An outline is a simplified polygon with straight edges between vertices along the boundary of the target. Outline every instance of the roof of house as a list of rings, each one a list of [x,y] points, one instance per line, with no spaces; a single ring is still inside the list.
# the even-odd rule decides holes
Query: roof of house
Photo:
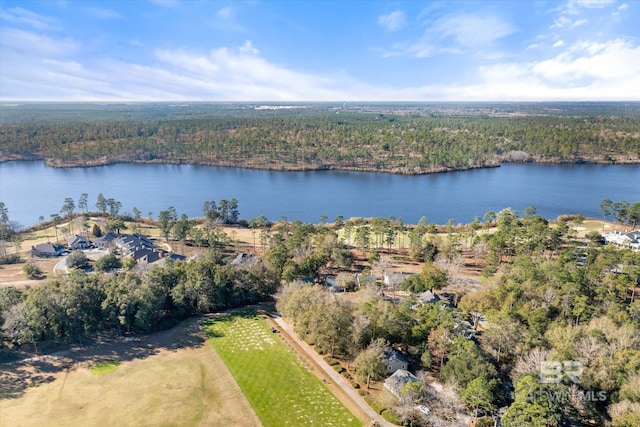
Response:
[[[67,238],[67,240],[68,244],[72,246],[77,244],[80,243],[84,243],[88,244],[90,242],[89,241],[86,236],[80,235],[74,235],[76,236],[71,236]]]
[[[230,264],[235,266],[238,267],[249,267],[254,265],[258,260],[256,256],[250,254],[242,253],[238,253],[234,259],[232,260]]]
[[[45,254],[54,254],[61,253],[64,249],[64,247],[60,245],[57,245],[49,243],[42,243],[44,244],[39,244],[32,247],[32,249],[40,253]]]
[[[404,281],[407,277],[414,275],[414,273],[400,272],[392,272],[390,273],[385,273],[383,277],[383,282],[387,285],[398,285]]]
[[[398,369],[389,377],[384,381],[384,386],[397,397],[401,397],[401,392],[403,388],[407,383],[412,382],[419,382],[418,378],[410,372],[406,370],[402,369]]]
[[[435,303],[441,300],[441,298],[431,290],[427,290],[427,291],[420,293],[417,297],[419,301],[423,304],[430,303]]]
[[[384,357],[388,362],[397,361],[404,363],[408,363],[408,360],[401,352],[391,347],[384,352]]]
[[[135,250],[131,253],[131,257],[135,259],[136,261],[154,252],[154,250],[149,248],[143,248]]]
[[[112,232],[108,232],[108,233],[104,235],[95,241],[96,246],[102,246],[118,238],[120,236],[117,234]]]

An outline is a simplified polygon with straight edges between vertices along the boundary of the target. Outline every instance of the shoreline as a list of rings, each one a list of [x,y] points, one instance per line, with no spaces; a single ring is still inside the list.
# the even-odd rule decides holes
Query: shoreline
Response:
[[[16,158],[0,157],[0,164],[8,162],[44,162],[47,167],[59,169],[82,168],[88,168],[122,164],[159,165],[171,165],[202,166],[285,172],[343,171],[348,172],[380,173],[398,175],[416,176],[452,172],[457,172],[481,169],[497,168],[509,164],[599,165],[640,165],[640,158],[635,159],[621,156],[619,158],[608,160],[597,158],[586,159],[582,158],[572,160],[556,159],[534,159],[527,161],[503,161],[493,164],[467,166],[463,167],[451,167],[443,166],[434,168],[415,170],[408,170],[408,168],[380,168],[364,166],[332,165],[299,165],[283,164],[279,165],[265,164],[260,165],[235,163],[231,161],[211,162],[202,162],[180,161],[115,159],[102,159],[85,162],[57,162],[47,158]]]

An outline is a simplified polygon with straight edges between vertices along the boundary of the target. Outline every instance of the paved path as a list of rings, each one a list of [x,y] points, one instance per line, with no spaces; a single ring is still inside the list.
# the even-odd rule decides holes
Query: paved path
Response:
[[[329,365],[325,361],[312,347],[299,337],[290,324],[283,319],[280,315],[274,313],[273,319],[280,328],[282,333],[286,333],[304,352],[306,356],[313,360],[333,382],[341,388],[345,394],[351,398],[356,405],[373,421],[376,421],[380,426],[389,427],[393,427],[396,425],[387,421],[380,415],[372,409],[349,383]]]
[[[68,274],[68,270],[66,264],[66,262],[67,256],[65,256],[56,263],[53,270],[54,274],[57,273],[64,274]]]

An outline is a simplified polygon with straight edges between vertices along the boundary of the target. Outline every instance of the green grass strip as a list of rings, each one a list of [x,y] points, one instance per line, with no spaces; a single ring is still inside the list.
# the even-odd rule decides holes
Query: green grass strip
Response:
[[[274,426],[331,426],[342,427],[363,425],[339,401],[288,349],[277,334],[272,333],[268,325],[251,311],[236,315],[221,317],[207,322],[203,326],[212,344],[230,371],[265,427]]]
[[[110,373],[116,370],[121,363],[120,359],[108,359],[99,362],[95,364],[95,365],[91,367],[90,372],[96,375],[105,375]]]

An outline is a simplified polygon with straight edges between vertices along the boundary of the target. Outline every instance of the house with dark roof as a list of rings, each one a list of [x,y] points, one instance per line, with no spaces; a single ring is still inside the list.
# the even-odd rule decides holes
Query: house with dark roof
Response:
[[[97,248],[104,249],[111,249],[116,247],[114,241],[120,236],[117,234],[112,232],[108,232],[108,233],[96,240],[94,243]]]
[[[110,232],[95,242],[96,246],[103,249],[118,249],[123,256],[128,256],[134,259],[140,265],[151,265],[149,264],[161,265],[168,260],[182,260],[187,259],[183,256],[178,254],[173,254],[157,249],[154,243],[147,237],[137,234],[118,234]]]
[[[384,381],[384,387],[386,388],[399,399],[402,397],[402,391],[406,384],[412,382],[419,383],[418,378],[410,372],[406,370],[402,369],[398,369],[389,377]]]
[[[67,238],[67,242],[69,247],[73,250],[83,250],[88,249],[92,246],[90,242],[86,236],[76,235]]]
[[[114,241],[117,247],[122,250],[125,255],[129,255],[139,250],[144,249],[154,249],[155,245],[147,238],[143,236],[136,234],[130,235],[119,235]]]
[[[54,257],[61,256],[65,249],[63,246],[49,243],[44,244],[40,244],[33,246],[31,250],[32,256],[47,258],[48,257]]]
[[[385,351],[383,355],[388,372],[392,373],[398,370],[407,370],[409,363],[406,357],[400,352],[391,347]]]

